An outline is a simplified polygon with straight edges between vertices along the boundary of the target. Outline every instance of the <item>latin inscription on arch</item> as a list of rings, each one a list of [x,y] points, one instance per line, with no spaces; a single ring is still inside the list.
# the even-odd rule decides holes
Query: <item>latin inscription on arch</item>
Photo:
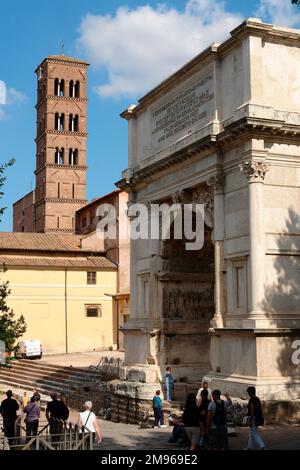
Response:
[[[152,113],[152,142],[157,145],[162,145],[171,139],[178,136],[183,132],[194,126],[201,121],[210,119],[209,106],[214,97],[213,88],[213,76],[210,74],[204,78],[182,91],[173,98],[156,109]]]

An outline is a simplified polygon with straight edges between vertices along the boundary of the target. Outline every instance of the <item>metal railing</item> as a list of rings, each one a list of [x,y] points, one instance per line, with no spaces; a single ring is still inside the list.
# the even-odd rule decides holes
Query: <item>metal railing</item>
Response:
[[[81,429],[76,425],[59,420],[52,421],[52,425],[47,421],[39,420],[39,428],[36,435],[26,435],[26,429],[19,416],[15,423],[15,436],[8,438],[0,435],[0,449],[3,450],[94,450],[94,435],[84,425]]]
[[[119,358],[109,357],[104,356],[98,361],[89,366],[89,372],[91,380],[92,381],[96,380],[100,378],[101,380],[106,382],[112,380],[119,378],[120,374],[120,369],[123,363],[123,360]]]

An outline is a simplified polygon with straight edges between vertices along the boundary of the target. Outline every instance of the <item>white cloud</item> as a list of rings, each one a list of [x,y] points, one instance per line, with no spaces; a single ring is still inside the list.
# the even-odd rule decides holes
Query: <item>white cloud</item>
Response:
[[[130,9],[126,7],[119,8],[114,15],[94,15],[88,14],[82,21],[79,29],[80,35],[78,42],[79,49],[84,50],[90,62],[107,73],[108,81],[97,86],[96,90],[101,96],[112,97],[129,96],[134,97],[145,92],[165,78],[212,43],[224,40],[230,32],[242,19],[240,14],[226,11],[225,3],[218,0],[190,0],[186,3],[184,11],[180,12],[173,8],[160,4],[154,8],[148,5]]]
[[[7,104],[11,104],[22,103],[26,101],[28,99],[25,93],[19,91],[14,88],[8,88],[7,91]]]
[[[295,5],[291,4],[291,0],[260,0],[260,4],[256,14],[258,16],[265,20],[270,22],[276,25],[280,25],[284,26],[293,27],[300,24],[300,11]]]
[[[4,81],[0,80],[0,105],[6,104],[6,85]]]
[[[20,103],[22,103],[28,99],[25,93],[19,91],[14,88],[11,88],[7,87],[5,82],[1,80],[0,81],[0,120],[4,118],[5,117],[5,113],[4,109],[6,105],[10,105]]]

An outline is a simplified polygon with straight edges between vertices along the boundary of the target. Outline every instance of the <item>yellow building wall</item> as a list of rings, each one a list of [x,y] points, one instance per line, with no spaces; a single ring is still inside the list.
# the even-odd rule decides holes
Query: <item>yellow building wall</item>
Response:
[[[115,346],[113,329],[115,322],[113,318],[112,298],[106,294],[114,294],[116,291],[117,273],[113,271],[101,271],[94,269],[97,273],[97,285],[87,285],[87,270],[77,269],[69,269],[65,272],[64,268],[15,268],[9,268],[0,278],[9,281],[11,292],[7,302],[10,307],[14,309],[16,316],[23,314],[27,324],[27,330],[22,339],[41,339],[44,353],[66,353],[66,335],[67,337],[68,352],[80,352],[107,349]],[[91,318],[86,316],[85,305],[101,305],[102,313],[101,317]]]

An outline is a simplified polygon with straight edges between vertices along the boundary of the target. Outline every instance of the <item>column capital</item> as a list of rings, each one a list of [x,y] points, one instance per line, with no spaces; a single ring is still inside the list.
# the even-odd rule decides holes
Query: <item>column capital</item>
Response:
[[[223,174],[217,174],[217,175],[210,177],[207,182],[207,186],[211,186],[213,187],[216,194],[223,194],[224,188],[225,178]]]
[[[246,161],[239,165],[240,171],[246,176],[250,183],[255,182],[259,182],[263,183],[266,175],[267,171],[269,171],[269,165],[263,161],[256,161],[252,160],[254,161]]]

